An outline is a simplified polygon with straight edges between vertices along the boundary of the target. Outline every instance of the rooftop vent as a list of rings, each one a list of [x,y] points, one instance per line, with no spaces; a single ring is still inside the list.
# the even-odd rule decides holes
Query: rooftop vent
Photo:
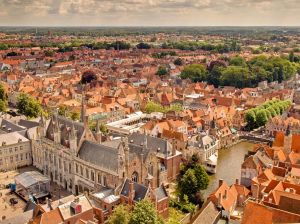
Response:
[[[82,207],[78,202],[74,201],[72,203],[71,201],[70,208],[71,212],[74,214],[78,214],[82,212]]]
[[[3,141],[2,144],[2,146],[5,146],[6,145],[6,141]]]

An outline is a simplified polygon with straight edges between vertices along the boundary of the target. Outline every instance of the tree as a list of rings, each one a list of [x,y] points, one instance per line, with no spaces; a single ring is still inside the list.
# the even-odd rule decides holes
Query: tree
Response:
[[[152,101],[150,101],[146,104],[145,109],[146,113],[149,113],[147,114],[154,112],[163,112],[163,107],[160,105]]]
[[[256,115],[254,111],[255,110],[248,110],[245,115],[245,121],[247,122],[247,126],[251,129],[255,128],[256,124]]]
[[[74,121],[78,121],[80,118],[80,113],[77,111],[73,111],[75,112],[70,112],[70,118]]]
[[[129,209],[128,207],[123,205],[119,205],[114,209],[112,214],[109,218],[108,223],[111,224],[128,224],[130,217]]]
[[[48,57],[53,57],[54,53],[54,52],[50,50],[45,50],[47,51],[44,51],[45,56]]]
[[[152,47],[148,44],[143,42],[140,43],[135,46],[139,49],[149,49]]]
[[[183,60],[181,58],[177,58],[174,60],[174,64],[178,66],[184,65],[183,64]]]
[[[245,59],[239,56],[237,56],[232,58],[231,58],[229,62],[229,65],[238,66],[246,67],[247,65]]]
[[[220,84],[223,85],[228,86],[226,85],[233,86],[239,88],[243,88],[247,86],[251,86],[252,77],[250,72],[248,68],[247,67],[235,66],[229,66],[222,71],[222,75],[220,78]]]
[[[290,62],[294,62],[295,60],[294,50],[293,52],[292,50],[289,54],[289,60]]]
[[[193,64],[185,67],[181,73],[181,78],[185,79],[189,78],[190,79],[194,82],[206,81],[207,79],[207,75],[208,73],[206,69],[203,65],[199,64]]]
[[[261,109],[263,110],[259,110],[257,113],[256,120],[258,126],[261,127],[259,126],[264,126],[268,120],[268,115],[267,117],[266,109]]]
[[[5,112],[7,107],[6,101],[2,100],[0,100],[0,112]]]
[[[5,55],[9,57],[10,56],[17,56],[19,54],[13,51],[8,53]]]
[[[1,83],[0,86],[0,100],[5,101],[7,100],[7,95],[4,87]]]
[[[144,199],[145,200],[140,201],[136,204],[135,205],[130,217],[129,224],[142,224],[140,223],[149,224],[161,224],[163,223],[161,219],[158,215],[156,210],[153,204],[148,200]]]
[[[201,190],[205,190],[208,186],[209,182],[209,178],[208,175],[205,170],[201,165],[197,163],[194,168],[195,174],[197,181],[198,188]]]
[[[196,162],[191,161],[186,165],[184,165],[181,169],[181,176],[178,181],[177,188],[177,192],[182,201],[184,199],[184,195],[187,195],[189,201],[193,202],[194,203],[200,203],[199,198],[197,198],[198,194],[199,194],[200,190],[204,190],[208,187],[209,179],[209,178],[205,170],[201,165]]]
[[[37,100],[30,96],[24,93],[22,93],[18,96],[17,103],[18,112],[30,118],[35,118],[39,116],[42,111],[41,105],[40,104]]]
[[[164,76],[168,74],[168,71],[166,67],[164,66],[159,66],[157,71],[157,75],[161,77],[162,76]]]
[[[222,74],[222,71],[223,67],[218,66],[214,66],[210,72],[208,76],[208,81],[209,83],[214,85],[214,86],[218,87],[220,83],[220,78]]]
[[[97,77],[94,71],[90,70],[86,70],[88,71],[83,72],[81,79],[81,83],[83,84],[87,84],[92,82],[93,80],[97,80]]]
[[[67,116],[68,114],[68,109],[66,105],[62,104],[63,105],[60,105],[58,110],[58,114],[62,116]]]
[[[122,41],[117,41],[112,43],[108,45],[107,44],[107,49],[114,48],[116,50],[126,50],[130,48],[131,46],[130,44]]]
[[[275,116],[278,115],[276,111],[275,111],[273,107],[270,107],[266,109],[270,112],[272,118],[273,117]],[[282,113],[281,111],[280,113]],[[280,106],[279,105],[279,107],[280,107]]]
[[[180,198],[183,199],[184,195],[187,195],[189,199],[193,198],[200,189],[198,187],[197,179],[195,175],[195,171],[194,170],[190,168],[185,173],[182,178],[178,181],[177,190]]]
[[[169,208],[169,216],[167,222],[166,220],[166,224],[180,224],[180,220],[185,216],[183,212],[182,212],[177,209],[170,207]]]

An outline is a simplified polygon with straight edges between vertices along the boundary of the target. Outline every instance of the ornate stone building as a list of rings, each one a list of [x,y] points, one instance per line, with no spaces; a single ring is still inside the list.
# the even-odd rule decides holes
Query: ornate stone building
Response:
[[[51,180],[75,194],[85,191],[99,190],[103,188],[111,188],[118,192],[121,190],[122,184],[126,178],[130,179],[141,184],[150,184],[157,187],[162,184],[166,184],[174,180],[179,172],[179,168],[181,160],[181,153],[175,150],[167,140],[160,139],[142,134],[134,133],[127,137],[120,138],[110,141],[101,143],[101,134],[98,124],[94,134],[88,127],[87,118],[83,116],[83,122],[74,122],[58,115],[54,115],[47,123],[42,117],[39,127],[39,139],[33,143],[33,165],[40,169],[45,175],[49,176]]]

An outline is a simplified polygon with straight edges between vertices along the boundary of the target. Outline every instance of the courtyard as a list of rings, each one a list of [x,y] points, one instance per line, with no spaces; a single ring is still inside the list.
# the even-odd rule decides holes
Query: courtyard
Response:
[[[0,220],[5,219],[16,216],[17,215],[23,213],[27,203],[14,193],[11,193],[9,188],[6,188],[7,186],[8,185],[15,182],[14,180],[15,176],[25,172],[28,171],[38,171],[35,167],[29,166],[30,167],[26,167],[16,170],[8,171],[4,172],[0,172],[0,209],[1,213]],[[51,200],[54,201],[58,200],[69,195],[71,195],[71,193],[60,187],[56,184],[51,182],[50,186]]]

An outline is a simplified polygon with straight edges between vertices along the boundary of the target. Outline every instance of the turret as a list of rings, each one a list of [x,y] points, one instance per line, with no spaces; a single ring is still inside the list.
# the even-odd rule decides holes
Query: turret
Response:
[[[40,137],[44,137],[46,134],[46,122],[44,118],[43,114],[41,114],[41,118],[39,122],[39,135]]]
[[[100,129],[99,119],[98,121],[97,119],[96,127],[96,131],[95,136],[97,143],[101,143],[102,141],[102,133]]]
[[[69,137],[69,142],[71,151],[75,153],[76,155],[77,149],[77,136],[74,124],[73,122],[72,125]]]
[[[60,144],[61,142],[61,133],[58,121],[57,113],[52,119],[53,129],[54,142]]]
[[[129,175],[129,150],[128,139],[127,137],[123,137],[122,140],[123,147],[124,151],[124,156],[125,156],[124,160],[125,164],[125,173],[127,178]]]

